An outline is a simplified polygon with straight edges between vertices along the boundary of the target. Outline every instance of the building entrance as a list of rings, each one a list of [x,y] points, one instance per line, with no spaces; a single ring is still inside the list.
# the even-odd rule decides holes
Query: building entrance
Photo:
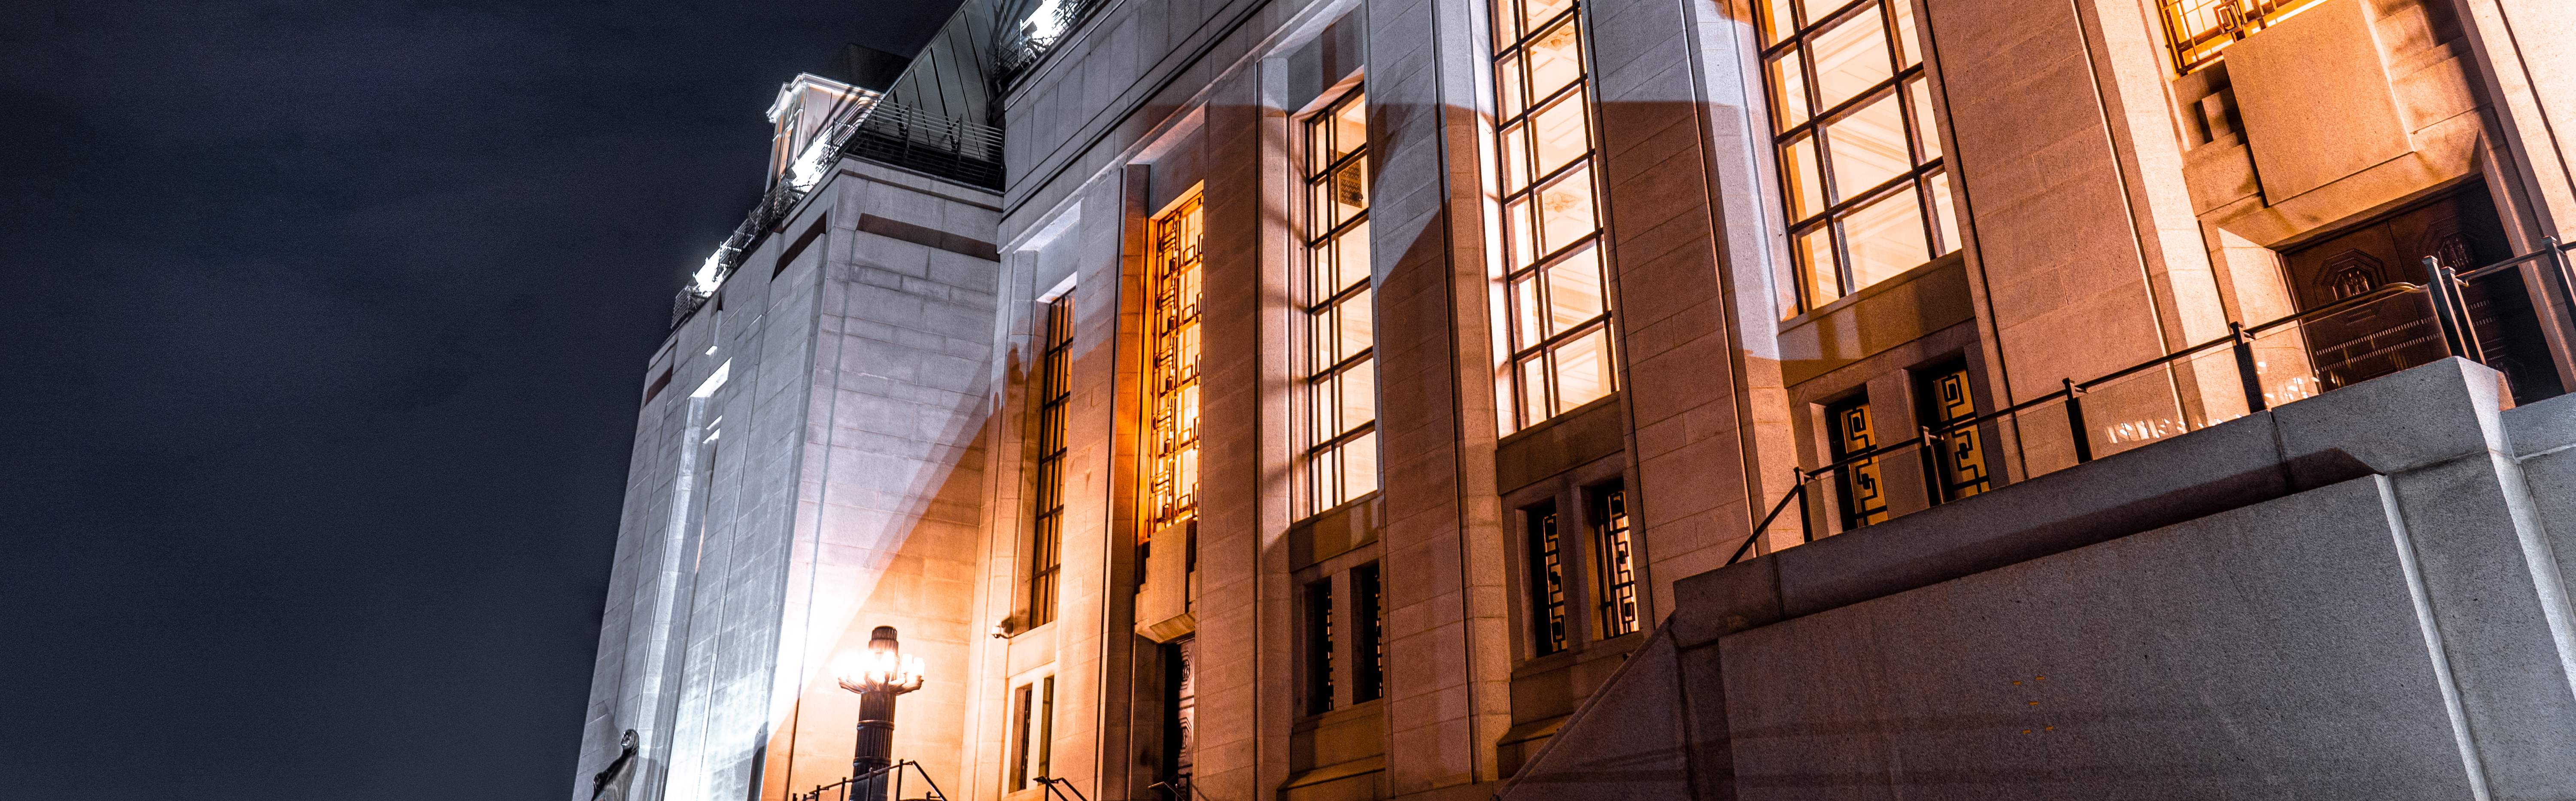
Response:
[[[2303,311],[2322,307],[2396,283],[2431,284],[2423,261],[2428,255],[2461,272],[2515,256],[2483,183],[2473,184],[2362,224],[2286,254],[2287,275],[2297,305]],[[2428,295],[2413,293],[2394,296],[2310,321],[2303,328],[2316,374],[2326,389],[2338,388],[2447,356]],[[2519,273],[2509,271],[2475,282],[2465,290],[2468,316],[2480,342],[2482,361],[2508,375],[2518,402],[2558,394],[2560,383]]]

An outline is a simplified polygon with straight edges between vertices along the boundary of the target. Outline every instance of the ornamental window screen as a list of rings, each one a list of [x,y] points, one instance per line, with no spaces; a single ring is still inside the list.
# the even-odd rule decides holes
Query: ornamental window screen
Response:
[[[1334,709],[1335,625],[1331,581],[1327,579],[1306,585],[1307,641],[1306,650],[1307,708],[1308,714],[1320,714]]]
[[[1353,692],[1354,704],[1383,698],[1385,670],[1385,628],[1382,577],[1379,565],[1371,564],[1352,571],[1353,621],[1356,627]]]
[[[1950,179],[1946,171],[1909,0],[1760,0],[1764,61],[1784,204],[1790,224],[1792,275],[1780,297],[1783,317],[1796,316],[1960,248]]]
[[[1951,428],[1974,418],[1978,413],[1970,391],[1967,369],[1962,362],[1923,372],[1920,390],[1922,397],[1922,418],[1937,437],[1932,454],[1937,502],[1953,501],[1981,493],[1990,488],[1990,479],[1980,432],[1973,426]]]
[[[1623,489],[1613,488],[1597,494],[1593,512],[1600,566],[1600,588],[1601,630],[1598,636],[1605,639],[1636,632],[1640,629],[1633,533]]]
[[[1501,343],[1505,361],[1497,377],[1501,428],[1506,432],[1521,429],[1610,394],[1615,388],[1609,320],[1612,312],[1599,245],[1600,207],[1593,159],[1597,137],[1589,95],[1582,12],[1573,0],[1493,0],[1498,133],[1504,243]]]
[[[1845,530],[1886,521],[1889,517],[1880,460],[1868,457],[1835,469],[1842,524]],[[1865,399],[1837,405],[1828,409],[1832,461],[1839,462],[1875,448],[1877,439],[1870,407]]]
[[[1377,369],[1373,359],[1374,323],[1368,217],[1370,196],[1365,97],[1356,90],[1304,124],[1306,152],[1303,170],[1307,202],[1303,239],[1308,257],[1301,295],[1307,339],[1301,377],[1304,390],[1304,475],[1309,491],[1309,512],[1320,512],[1376,490],[1380,483],[1375,427]]]
[[[1036,441],[1037,460],[1027,599],[1029,628],[1045,625],[1056,618],[1061,565],[1064,465],[1067,452],[1066,436],[1070,394],[1069,367],[1073,327],[1072,299],[1070,293],[1048,304],[1044,317],[1043,347],[1036,384],[1038,406]]]
[[[1200,305],[1203,273],[1201,245],[1204,217],[1202,199],[1195,193],[1152,222],[1153,248],[1149,269],[1148,331],[1152,356],[1148,375],[1149,411],[1147,498],[1148,535],[1195,520],[1198,465],[1199,359],[1201,347]]]
[[[1564,651],[1571,645],[1567,617],[1567,591],[1563,560],[1563,543],[1558,530],[1558,518],[1553,506],[1530,509],[1525,513],[1529,522],[1532,611],[1535,655],[1543,656]]]
[[[2158,0],[2157,5],[2168,48],[2178,75],[2198,70],[2218,61],[2220,51],[2250,34],[2322,2],[2318,0]]]

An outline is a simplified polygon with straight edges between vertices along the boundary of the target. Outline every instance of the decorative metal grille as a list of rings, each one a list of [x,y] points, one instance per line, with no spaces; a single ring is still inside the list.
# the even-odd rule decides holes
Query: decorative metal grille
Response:
[[[1195,519],[1198,442],[1200,319],[1204,212],[1202,199],[1194,194],[1171,211],[1157,218],[1152,224],[1154,248],[1149,268],[1149,332],[1152,354],[1148,383],[1150,402],[1147,500],[1148,538],[1163,529]]]
[[[1587,38],[1580,8],[1573,0],[1496,0],[1492,5],[1496,44],[1497,134],[1501,157],[1505,251],[1502,350],[1506,355],[1498,380],[1502,429],[1509,433],[1608,395],[1616,388],[1609,322],[1613,310],[1598,240],[1600,225],[1599,193],[1592,163],[1597,137],[1588,90]]]
[[[1877,458],[1867,458],[1836,469],[1840,485],[1844,528],[1848,529],[1883,522],[1889,518],[1880,463]],[[1876,447],[1877,440],[1869,404],[1861,400],[1829,409],[1834,461],[1867,452]]]
[[[1602,629],[1598,637],[1607,638],[1637,632],[1640,628],[1632,529],[1623,490],[1614,489],[1602,494],[1595,511],[1598,549],[1602,576],[1600,598]]]
[[[1978,429],[1960,424],[1975,418],[1978,413],[1971,394],[1967,370],[1963,364],[1937,369],[1924,384],[1924,420],[1939,443],[1932,453],[1940,502],[1946,502],[1976,495],[1989,489],[1990,483],[1984,447]]]
[[[1533,584],[1536,655],[1544,656],[1566,650],[1570,643],[1566,610],[1567,600],[1557,515],[1552,508],[1530,510],[1531,543],[1530,552]]]
[[[2215,63],[2223,49],[2248,35],[2317,4],[2323,0],[2158,0],[2159,14],[2177,73],[2189,73]]]

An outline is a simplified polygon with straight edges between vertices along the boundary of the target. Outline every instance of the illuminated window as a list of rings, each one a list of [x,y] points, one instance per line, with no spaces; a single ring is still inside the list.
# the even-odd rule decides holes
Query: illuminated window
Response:
[[[1640,625],[1632,531],[1623,490],[1611,488],[1596,495],[1593,513],[1593,522],[1600,567],[1601,638],[1615,637],[1639,631]]]
[[[1494,0],[1498,137],[1502,168],[1504,254],[1502,343],[1506,355],[1497,386],[1503,431],[1516,431],[1610,394],[1615,388],[1609,321],[1611,311],[1599,241],[1600,219],[1593,157],[1596,138],[1587,86],[1581,14],[1572,0]]]
[[[1307,332],[1304,367],[1305,471],[1311,511],[1322,511],[1378,489],[1378,453],[1375,433],[1377,371],[1373,360],[1374,322],[1367,212],[1369,205],[1365,99],[1356,91],[1305,123],[1306,156],[1303,169],[1308,201],[1304,236],[1308,255],[1301,297]]]
[[[2253,32],[2277,23],[2294,14],[2318,4],[2322,0],[2157,0],[2168,46],[2178,73],[2189,73],[2215,62],[2221,50]]]
[[[1033,628],[1053,621],[1057,613],[1061,558],[1063,499],[1063,467],[1067,451],[1066,436],[1069,399],[1069,354],[1074,326],[1070,293],[1048,304],[1045,316],[1044,349],[1040,358],[1036,386],[1038,406],[1036,479],[1028,593],[1028,625]]]
[[[1793,274],[1781,297],[1782,316],[1795,316],[1960,248],[1956,217],[1908,0],[1761,0],[1766,81],[1769,89],[1784,204],[1789,218]]]
[[[1146,380],[1150,397],[1146,487],[1147,545],[1162,532],[1175,530],[1195,520],[1198,465],[1199,364],[1201,326],[1203,203],[1195,193],[1152,223],[1153,251],[1149,266],[1148,319],[1151,359]]]
[[[1556,512],[1552,506],[1543,506],[1525,511],[1530,529],[1530,557],[1535,654],[1541,656],[1565,651],[1570,644],[1566,611],[1566,591],[1562,547]]]
[[[1835,469],[1843,529],[1848,529],[1883,522],[1889,518],[1879,460],[1869,457]],[[1876,437],[1869,404],[1863,399],[1835,405],[1827,411],[1832,458],[1836,462],[1867,452],[1876,447]]]
[[[1938,503],[1956,500],[1986,491],[1990,485],[1984,449],[1979,432],[1973,427],[1948,429],[1978,415],[1971,393],[1965,364],[1955,363],[1922,372],[1919,390],[1924,423],[1940,440],[1932,446]]]

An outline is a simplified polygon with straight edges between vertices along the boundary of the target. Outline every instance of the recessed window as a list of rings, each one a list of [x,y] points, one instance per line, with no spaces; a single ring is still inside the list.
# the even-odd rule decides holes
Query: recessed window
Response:
[[[1563,560],[1565,555],[1556,512],[1552,504],[1524,510],[1528,528],[1534,653],[1541,656],[1562,652],[1571,645],[1567,617],[1567,586]]]
[[[1624,490],[1614,487],[1594,491],[1593,510],[1594,545],[1599,563],[1600,638],[1616,637],[1638,631],[1641,627],[1633,533]]]
[[[1334,655],[1335,645],[1335,614],[1330,579],[1309,584],[1305,587],[1306,669],[1306,706],[1310,714],[1318,714],[1335,709]]]
[[[1055,703],[1055,677],[1049,675],[1018,686],[1011,695],[1011,737],[1009,783],[1012,790],[1024,790],[1036,785],[1036,780],[1051,776],[1051,747],[1053,736],[1053,715]]]
[[[1582,13],[1572,0],[1498,0],[1491,6],[1496,27],[1497,134],[1501,163],[1504,258],[1501,344],[1504,350],[1497,386],[1502,430],[1507,432],[1530,426],[1610,394],[1617,387],[1609,324],[1613,306],[1598,242],[1601,225],[1598,183],[1592,167],[1598,136],[1588,92]]]
[[[1970,389],[1965,362],[1952,362],[1917,373],[1917,379],[1922,421],[1936,439],[1926,445],[1932,448],[1938,502],[1952,501],[1981,493],[1991,488],[1985,447],[1978,429],[1964,424],[1979,414]]]
[[[1912,269],[1960,247],[1957,222],[1908,0],[1764,0],[1761,6],[1765,67],[1784,205],[1790,224],[1792,276],[1783,282],[1782,317],[1795,316]]]
[[[2188,73],[2215,63],[2221,50],[2252,33],[2316,5],[2323,0],[2158,0],[2157,5],[2176,73]]]
[[[1069,364],[1074,322],[1070,292],[1047,305],[1042,352],[1036,384],[1036,398],[1038,402],[1036,475],[1027,595],[1029,627],[1051,623],[1057,614],[1061,561],[1064,465],[1067,452],[1066,434],[1070,395]]]
[[[1304,477],[1311,511],[1323,511],[1376,490],[1380,484],[1376,430],[1377,370],[1374,360],[1374,315],[1368,235],[1369,183],[1365,97],[1354,91],[1304,123],[1306,196],[1308,200],[1303,236],[1307,258],[1300,294],[1306,333],[1300,380],[1305,427]]]
[[[1201,247],[1204,219],[1202,198],[1194,191],[1174,208],[1152,220],[1153,250],[1149,259],[1147,324],[1150,360],[1145,378],[1148,396],[1147,461],[1144,548],[1149,553],[1154,540],[1163,536],[1186,537],[1189,523],[1195,521],[1198,468],[1199,357],[1201,348],[1200,304],[1202,293],[1203,259]],[[1171,542],[1166,547],[1189,547],[1185,542]]]
[[[1385,639],[1382,577],[1378,565],[1372,564],[1352,570],[1353,623],[1355,627],[1354,677],[1352,690],[1354,704],[1383,698],[1385,686]]]
[[[1834,472],[1843,528],[1847,530],[1886,521],[1889,517],[1880,460],[1874,457],[1859,459],[1835,468]],[[1875,449],[1878,440],[1869,403],[1864,398],[1833,405],[1826,410],[1833,462],[1838,463]]]

